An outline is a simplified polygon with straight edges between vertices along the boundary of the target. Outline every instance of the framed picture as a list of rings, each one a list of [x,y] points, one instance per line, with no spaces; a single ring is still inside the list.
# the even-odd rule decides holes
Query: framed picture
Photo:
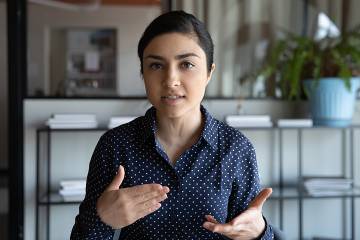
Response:
[[[51,30],[50,43],[50,68],[51,90],[52,94],[60,96],[116,96],[116,29],[106,28],[62,28]]]

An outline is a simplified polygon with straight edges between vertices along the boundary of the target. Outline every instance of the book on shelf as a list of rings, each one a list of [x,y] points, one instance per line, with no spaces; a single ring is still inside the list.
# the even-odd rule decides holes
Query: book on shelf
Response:
[[[95,121],[96,119],[96,115],[94,114],[84,114],[64,113],[62,114],[58,113],[56,114],[52,114],[52,119],[67,121],[69,120],[74,121],[88,121],[90,120]]]
[[[353,181],[354,180],[345,178],[337,177],[312,177],[310,178],[304,178],[304,182],[303,180],[305,186],[315,188],[342,188],[340,189],[347,188],[351,188],[352,186]]]
[[[268,115],[247,115],[243,114],[245,115],[227,115],[225,118],[226,121],[267,121],[271,121],[271,117]]]
[[[85,189],[86,185],[86,180],[84,179],[80,179],[78,180],[64,180],[60,181],[60,187],[64,189]]]
[[[303,184],[305,189],[310,195],[315,196],[333,196],[333,195],[337,196],[351,193],[353,190],[353,181],[354,180],[340,177],[310,177],[308,178],[304,178]]]
[[[315,236],[311,239],[316,240],[347,240],[343,238],[339,238],[327,237]]]
[[[229,115],[225,117],[225,122],[230,126],[237,128],[246,127],[244,128],[259,127],[272,127],[273,125],[271,118],[269,115]]]
[[[72,120],[70,119],[62,120],[51,118],[50,117],[47,121],[47,124],[65,124],[78,123],[82,124],[81,123],[87,124],[85,123],[93,123],[97,121],[95,120]]]
[[[310,196],[319,197],[334,196],[338,196],[349,195],[353,193],[353,189],[343,190],[329,190],[324,189],[320,190],[307,190],[307,192]]]
[[[59,192],[60,195],[65,196],[70,196],[81,195],[85,195],[85,189],[60,189]]]
[[[64,180],[60,181],[60,185],[59,194],[63,197],[64,201],[80,201],[84,199],[86,190],[86,180],[82,179],[76,179],[72,180]]]
[[[96,119],[96,115],[94,114],[53,114],[52,117],[47,120],[45,124],[50,128],[55,129],[74,129],[72,128],[89,129],[96,128],[98,127],[98,123]]]
[[[73,201],[77,202],[81,201],[85,198],[85,194],[80,194],[76,195],[62,195],[63,200],[66,202],[75,202]]]
[[[49,128],[54,129],[78,129],[76,128],[83,129],[93,129],[98,127],[98,123],[94,122],[95,123],[60,123],[46,124]]]
[[[226,123],[230,126],[236,128],[258,128],[256,127],[263,128],[270,128],[274,125],[273,124],[272,122],[261,123],[247,122],[237,122],[235,123]]]
[[[65,202],[66,201],[82,201],[84,199],[85,195],[85,190],[83,191],[66,191],[60,190],[59,193]]]
[[[278,119],[277,124],[278,127],[311,127],[313,126],[313,122],[312,119]]]
[[[138,117],[136,116],[113,116],[115,117],[111,117],[109,121],[108,127],[109,129],[114,128],[121,125],[129,122],[135,119],[136,118]]]

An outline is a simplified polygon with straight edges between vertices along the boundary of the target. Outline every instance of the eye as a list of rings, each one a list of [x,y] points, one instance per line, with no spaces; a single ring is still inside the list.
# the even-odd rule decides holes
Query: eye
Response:
[[[181,68],[188,69],[190,69],[194,67],[195,65],[190,62],[186,61],[181,63]]]
[[[150,69],[155,70],[161,69],[163,67],[162,64],[158,63],[151,63],[149,66]]]

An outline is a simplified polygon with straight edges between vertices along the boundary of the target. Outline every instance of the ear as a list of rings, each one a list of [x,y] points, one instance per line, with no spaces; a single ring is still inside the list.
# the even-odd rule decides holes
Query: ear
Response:
[[[215,69],[215,65],[214,62],[211,66],[211,69],[209,73],[208,74],[206,85],[208,84],[211,79],[213,73]]]

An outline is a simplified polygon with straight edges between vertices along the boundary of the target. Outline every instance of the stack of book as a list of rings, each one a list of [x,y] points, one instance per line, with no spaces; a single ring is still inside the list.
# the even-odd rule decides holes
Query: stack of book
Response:
[[[310,195],[315,196],[330,196],[337,195],[335,196],[346,194],[352,191],[353,187],[353,181],[350,179],[343,178],[337,177],[315,177],[313,178],[306,178],[304,181],[304,186],[306,190]]]
[[[312,119],[279,119],[277,122],[277,126],[280,127],[311,127],[313,126],[313,122]]]
[[[109,121],[108,127],[109,129],[114,128],[121,125],[129,122],[135,119],[137,117],[133,116],[113,116],[115,117],[111,117]]]
[[[259,128],[266,127],[272,127],[273,125],[271,118],[269,115],[229,115],[225,117],[225,122],[229,125],[236,128],[242,128],[261,127]]]
[[[86,180],[64,180],[60,182],[60,185],[61,187],[59,191],[59,194],[63,197],[64,201],[81,201],[83,200],[85,196],[86,184]]]
[[[53,114],[51,118],[50,118],[46,121],[46,125],[53,129],[63,129],[84,128],[86,129],[97,128],[98,124],[98,123],[94,114]]]
[[[345,240],[346,238],[345,239],[343,238],[329,237],[315,236],[311,239],[314,240]]]

